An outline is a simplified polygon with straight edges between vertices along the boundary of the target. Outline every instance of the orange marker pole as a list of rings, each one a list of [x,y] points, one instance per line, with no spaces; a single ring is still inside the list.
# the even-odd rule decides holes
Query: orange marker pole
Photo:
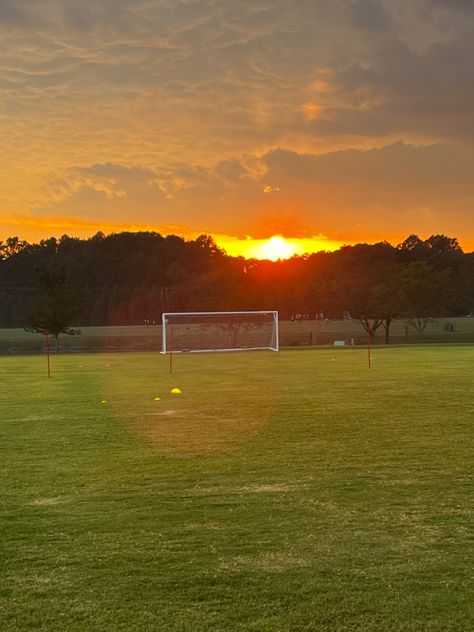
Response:
[[[47,354],[47,365],[48,379],[51,379],[51,375],[50,356],[49,335],[48,331],[45,331],[46,352]]]

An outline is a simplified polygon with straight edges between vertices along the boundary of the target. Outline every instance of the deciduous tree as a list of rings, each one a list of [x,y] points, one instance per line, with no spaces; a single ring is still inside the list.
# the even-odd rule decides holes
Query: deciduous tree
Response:
[[[38,270],[39,293],[31,301],[26,315],[25,330],[45,334],[51,334],[56,340],[56,351],[59,352],[59,334],[75,335],[81,332],[70,327],[80,315],[84,307],[84,300],[81,292],[71,284],[64,270],[57,274],[53,274],[46,270]]]

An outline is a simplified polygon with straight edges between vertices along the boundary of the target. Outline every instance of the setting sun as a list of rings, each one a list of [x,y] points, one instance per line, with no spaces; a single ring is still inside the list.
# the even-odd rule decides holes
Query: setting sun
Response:
[[[287,241],[282,236],[276,235],[268,240],[256,247],[255,257],[261,259],[268,259],[274,261],[281,259],[287,259],[299,252],[299,248],[297,245]]]
[[[245,239],[237,239],[216,234],[214,237],[218,245],[224,249],[230,256],[242,256],[248,259],[267,259],[273,261],[288,259],[295,255],[302,255],[305,253],[310,253],[322,251],[331,251],[339,249],[344,243],[329,239],[322,235],[315,236],[310,238],[294,238],[288,239],[280,235],[274,235],[270,238],[266,239],[256,239],[249,237]]]

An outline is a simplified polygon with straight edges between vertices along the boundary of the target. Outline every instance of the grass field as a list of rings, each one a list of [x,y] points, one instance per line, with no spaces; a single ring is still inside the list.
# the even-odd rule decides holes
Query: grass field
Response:
[[[474,432],[473,346],[422,346],[374,348],[373,369],[368,372],[365,349],[315,349],[257,353],[184,355],[176,358],[175,375],[167,374],[167,358],[152,353],[65,355],[53,359],[53,380],[45,379],[44,356],[0,357],[0,458],[2,497],[0,520],[0,629],[4,632],[17,630],[216,632],[314,632],[468,631],[474,629]],[[176,385],[182,389],[181,396],[168,393]]]

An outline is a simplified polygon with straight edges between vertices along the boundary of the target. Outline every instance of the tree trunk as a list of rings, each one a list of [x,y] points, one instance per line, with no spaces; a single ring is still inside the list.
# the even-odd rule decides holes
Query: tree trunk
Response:
[[[56,345],[56,354],[59,354],[59,334],[57,334],[53,337],[55,337]]]
[[[386,317],[384,321],[385,337],[385,344],[389,344],[390,324],[391,326],[392,318],[390,317]]]

